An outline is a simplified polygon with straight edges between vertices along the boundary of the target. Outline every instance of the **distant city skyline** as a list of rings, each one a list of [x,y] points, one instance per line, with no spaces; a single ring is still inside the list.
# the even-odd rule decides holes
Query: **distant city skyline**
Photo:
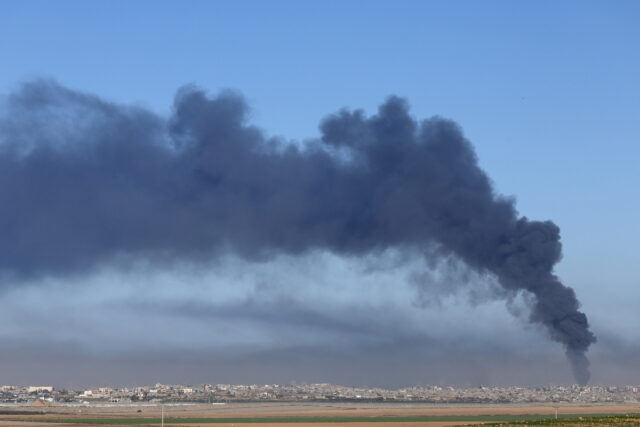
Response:
[[[454,387],[443,385],[429,385],[390,389],[375,387],[357,387],[326,383],[314,384],[203,384],[199,385],[158,383],[151,385],[140,385],[125,387],[112,387],[96,386],[83,389],[56,389],[50,386],[0,386],[0,404],[28,404],[32,406],[66,406],[115,404],[124,407],[135,405],[181,404],[186,402],[223,404],[238,402],[305,402],[309,404],[325,402],[389,402],[444,404],[516,404],[531,403],[554,404],[636,404],[640,397],[640,388],[636,386],[579,386],[525,387],[503,386]]]

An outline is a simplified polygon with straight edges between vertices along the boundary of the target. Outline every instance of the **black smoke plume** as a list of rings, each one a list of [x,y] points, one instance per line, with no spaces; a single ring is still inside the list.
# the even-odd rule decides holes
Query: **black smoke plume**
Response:
[[[578,382],[585,385],[590,377],[585,353],[595,340],[573,290],[561,283],[552,270],[561,257],[559,228],[551,222],[532,221],[518,215],[513,200],[496,195],[486,174],[479,168],[474,150],[455,123],[437,117],[418,122],[410,116],[405,100],[391,96],[371,118],[360,111],[343,110],[326,118],[321,124],[322,138],[299,145],[265,137],[260,130],[247,124],[247,106],[241,97],[229,91],[212,98],[195,87],[179,89],[171,118],[165,119],[141,108],[115,105],[88,94],[76,92],[44,80],[26,84],[7,97],[0,114],[0,268],[5,284],[36,276],[72,274],[89,270],[119,257],[138,256],[165,259],[210,258],[228,250],[249,258],[281,253],[295,254],[321,248],[339,254],[357,255],[392,248],[416,250],[437,245],[440,253],[455,255],[476,271],[494,275],[505,290],[515,293],[525,291],[533,295],[530,321],[543,325],[551,338],[564,346]]]

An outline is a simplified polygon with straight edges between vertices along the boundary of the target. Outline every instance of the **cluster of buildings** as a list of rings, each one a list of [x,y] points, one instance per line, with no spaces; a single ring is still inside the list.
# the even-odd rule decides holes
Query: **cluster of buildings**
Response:
[[[101,403],[118,404],[178,402],[192,402],[209,403],[239,401],[384,401],[439,403],[633,403],[640,403],[640,386],[555,386],[531,388],[527,387],[501,386],[465,388],[448,386],[434,386],[412,387],[391,390],[380,388],[353,387],[330,384],[251,385],[207,384],[198,386],[157,384],[153,386],[127,387],[117,388],[103,387],[81,390],[56,389],[51,386],[0,386],[0,403],[9,404],[52,405]]]

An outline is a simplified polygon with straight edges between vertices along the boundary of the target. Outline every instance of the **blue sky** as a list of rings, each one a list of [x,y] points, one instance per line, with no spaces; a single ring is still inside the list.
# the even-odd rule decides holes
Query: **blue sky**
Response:
[[[318,121],[343,107],[361,108],[370,113],[391,93],[408,98],[415,117],[444,116],[457,121],[475,146],[482,165],[502,193],[517,197],[519,211],[530,218],[554,220],[562,229],[565,258],[556,269],[565,282],[575,288],[597,331],[614,331],[640,338],[633,330],[640,320],[635,311],[640,299],[640,280],[635,268],[640,262],[636,242],[640,241],[639,159],[640,155],[640,56],[637,52],[640,35],[640,3],[633,1],[530,1],[412,1],[232,2],[102,1],[4,1],[0,3],[0,95],[9,94],[20,82],[39,77],[53,78],[64,85],[122,103],[142,105],[160,114],[169,114],[176,88],[192,82],[214,93],[228,87],[244,94],[253,108],[252,121],[270,135],[299,140],[318,136]]]

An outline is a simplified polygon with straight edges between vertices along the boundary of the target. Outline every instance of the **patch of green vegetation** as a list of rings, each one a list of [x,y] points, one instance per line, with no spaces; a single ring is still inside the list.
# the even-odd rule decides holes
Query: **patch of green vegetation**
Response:
[[[623,425],[640,425],[640,414],[631,414],[627,416],[611,416],[611,414],[595,414],[584,416],[578,414],[560,415],[558,420],[550,419],[551,415],[525,414],[517,415],[437,416],[318,416],[266,417],[225,417],[195,418],[185,417],[181,418],[173,417],[165,417],[164,424],[205,424],[228,423],[240,424],[245,423],[338,423],[361,422],[373,423],[378,422],[426,422],[430,421],[453,422],[491,422],[485,425],[565,425],[559,423],[566,422],[593,420],[608,420],[621,419],[635,422],[639,424],[619,424]],[[128,418],[49,418],[36,420],[55,423],[76,424],[134,425],[149,425],[161,423],[161,418],[135,417]]]
[[[640,426],[640,415],[634,414],[607,416],[601,416],[597,415],[581,416],[577,417],[573,416],[569,417],[565,416],[554,419],[535,420],[503,423],[498,422],[492,423],[475,424],[476,427],[497,426],[505,427],[514,426],[557,426],[555,427],[586,426]],[[468,427],[475,426],[470,424]]]

